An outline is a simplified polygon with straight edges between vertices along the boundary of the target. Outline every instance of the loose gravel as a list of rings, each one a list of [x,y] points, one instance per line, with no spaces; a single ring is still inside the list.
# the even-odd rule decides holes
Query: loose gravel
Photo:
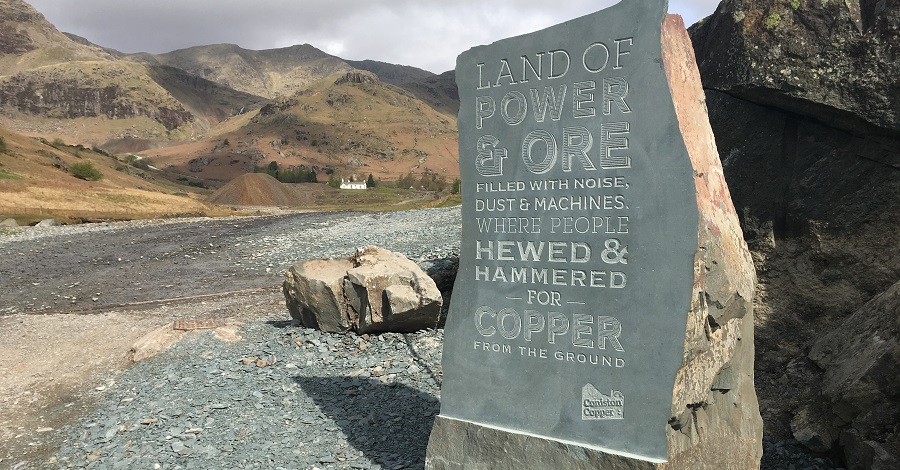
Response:
[[[240,331],[243,341],[234,343],[221,342],[210,333],[193,335],[162,355],[132,367],[108,389],[101,409],[70,430],[69,437],[51,463],[64,468],[226,468],[305,469],[309,468],[374,469],[422,468],[428,436],[435,415],[439,412],[440,357],[443,332],[434,329],[413,334],[387,334],[368,336],[332,335],[279,322],[249,324]]]
[[[422,468],[430,428],[439,409],[443,330],[431,330],[415,334],[333,335],[292,325],[285,310],[268,315],[268,321],[252,321],[240,330],[241,341],[225,342],[208,333],[193,333],[165,353],[138,364],[96,391],[97,411],[59,432],[63,443],[46,468],[144,469],[239,468],[258,469],[383,469]],[[461,218],[459,207],[388,213],[293,214],[263,217],[116,223],[20,230],[17,234],[0,236],[0,314],[71,309],[276,285],[288,267],[300,259],[349,256],[358,246],[375,245],[403,253],[432,273],[444,274],[459,254]],[[764,441],[763,469],[827,470],[840,468],[825,457],[810,455],[794,442]]]
[[[358,246],[374,245],[400,252],[417,261],[438,260],[458,256],[461,228],[460,207],[384,213],[296,213],[277,216],[169,221],[147,221],[40,228],[19,229],[19,233],[0,237],[0,314],[74,311],[165,299],[211,294],[280,285],[285,271],[298,260],[350,256]]]

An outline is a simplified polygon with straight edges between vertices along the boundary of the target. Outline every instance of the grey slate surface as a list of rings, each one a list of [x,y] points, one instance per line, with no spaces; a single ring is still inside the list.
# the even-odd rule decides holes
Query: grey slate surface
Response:
[[[657,460],[666,458],[666,436],[675,374],[681,363],[687,313],[691,299],[698,217],[692,169],[680,132],[661,63],[660,30],[666,7],[665,0],[626,0],[609,9],[526,35],[471,49],[459,57],[456,72],[461,100],[459,119],[463,204],[463,236],[460,267],[446,327],[441,416]]]

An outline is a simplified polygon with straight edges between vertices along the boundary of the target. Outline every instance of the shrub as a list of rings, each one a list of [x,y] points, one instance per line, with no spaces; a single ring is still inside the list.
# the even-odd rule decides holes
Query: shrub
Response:
[[[266,173],[284,183],[295,183],[318,182],[316,174],[314,170],[310,169],[303,165],[297,167],[281,168],[274,160],[264,167],[258,166],[254,167],[253,172],[258,173]]]
[[[454,194],[459,194],[461,190],[461,180],[460,178],[456,178],[452,183],[450,190],[450,193],[456,195]]]
[[[56,148],[66,146],[65,142],[60,138],[54,138],[50,145]]]
[[[445,177],[427,172],[422,175],[417,184],[418,187],[428,191],[439,192],[445,189],[447,185]]]
[[[102,173],[94,167],[92,162],[88,161],[76,163],[70,166],[70,173],[75,177],[83,180],[92,181],[96,181],[102,179],[103,177]]]
[[[332,174],[329,178],[328,183],[329,186],[333,188],[340,188],[341,182],[337,177]]]
[[[0,138],[0,152],[6,152],[7,148],[7,146],[5,140],[1,135]]]
[[[406,189],[415,186],[416,182],[415,176],[410,172],[405,175],[401,175],[398,179],[396,184],[398,188]]]

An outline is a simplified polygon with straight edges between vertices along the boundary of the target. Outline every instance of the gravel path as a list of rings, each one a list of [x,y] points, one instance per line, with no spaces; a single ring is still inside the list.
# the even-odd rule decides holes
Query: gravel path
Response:
[[[164,354],[129,369],[109,390],[100,410],[70,430],[69,437],[52,462],[61,467],[90,468],[247,468],[284,469],[331,468],[382,469],[422,468],[430,428],[438,409],[442,332],[433,330],[407,335],[349,336],[324,334],[314,330],[293,327],[287,322],[252,323],[241,330],[242,342],[226,343],[207,333],[189,337]]]
[[[388,334],[373,336],[331,335],[292,325],[276,290],[268,289],[254,295],[273,297],[262,303],[279,307],[267,312],[246,312],[254,320],[240,329],[241,341],[225,342],[208,333],[194,333],[161,355],[134,366],[95,391],[96,410],[69,426],[55,431],[63,444],[47,464],[17,463],[10,468],[185,469],[227,468],[294,469],[368,468],[377,469],[422,468],[429,430],[439,409],[441,366],[442,330],[406,335]],[[104,310],[121,304],[270,287],[281,282],[284,270],[299,259],[347,256],[359,246],[376,245],[406,254],[425,268],[433,268],[458,255],[461,223],[459,208],[373,214],[300,214],[234,219],[202,219],[89,225],[28,230],[0,238],[0,315],[60,311]],[[764,441],[763,469],[827,470],[837,468],[829,460],[809,455],[792,442]]]
[[[275,216],[219,219],[194,219],[160,222],[148,221],[26,229],[17,234],[0,237],[0,314],[86,310],[131,303],[268,287],[282,283],[284,271],[300,259],[350,256],[358,246],[375,245],[405,254],[413,260],[441,259],[457,255],[461,233],[460,210],[456,207],[386,213],[304,213]]]

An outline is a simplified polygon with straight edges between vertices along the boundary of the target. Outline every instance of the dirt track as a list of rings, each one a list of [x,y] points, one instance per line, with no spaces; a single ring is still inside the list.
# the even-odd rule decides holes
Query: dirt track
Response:
[[[280,283],[279,267],[260,266],[252,262],[253,253],[260,247],[253,243],[255,238],[273,231],[300,230],[323,220],[323,214],[299,214],[290,216],[219,219],[161,224],[139,223],[112,229],[0,244],[0,314],[77,312],[87,310],[101,310],[107,306],[267,287]]]

